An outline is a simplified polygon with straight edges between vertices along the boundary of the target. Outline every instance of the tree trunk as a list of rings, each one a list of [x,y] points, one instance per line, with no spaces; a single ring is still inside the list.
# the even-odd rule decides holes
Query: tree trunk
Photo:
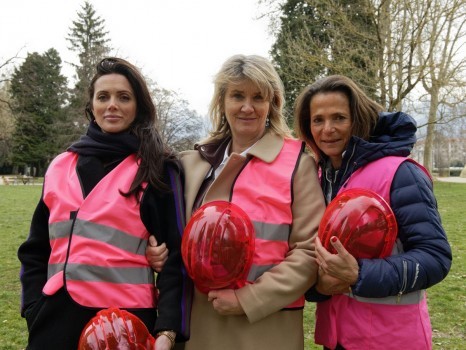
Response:
[[[437,115],[438,103],[439,92],[438,88],[432,88],[430,92],[431,101],[430,101],[428,122],[427,129],[427,133],[425,142],[423,162],[424,167],[431,173],[433,169],[432,159],[433,159],[432,155],[434,139],[434,134],[437,119]]]

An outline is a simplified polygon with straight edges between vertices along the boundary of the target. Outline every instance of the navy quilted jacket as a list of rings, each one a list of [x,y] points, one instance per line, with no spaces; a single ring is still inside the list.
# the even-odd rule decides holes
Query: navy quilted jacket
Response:
[[[358,281],[352,288],[355,295],[366,297],[380,297],[393,296],[427,288],[443,280],[449,272],[452,260],[451,250],[438,212],[431,181],[421,169],[411,162],[403,162],[394,176],[390,193],[391,206],[398,222],[398,240],[402,244],[404,253],[382,259],[359,259],[360,272]],[[353,136],[349,143],[340,169],[336,174],[328,169],[326,157],[322,155],[322,188],[328,200],[333,199],[341,187],[355,170],[370,162],[386,156],[408,156],[415,142],[416,123],[413,118],[402,112],[381,113],[376,127],[369,142]],[[319,301],[317,294],[312,297],[307,294],[308,300]]]

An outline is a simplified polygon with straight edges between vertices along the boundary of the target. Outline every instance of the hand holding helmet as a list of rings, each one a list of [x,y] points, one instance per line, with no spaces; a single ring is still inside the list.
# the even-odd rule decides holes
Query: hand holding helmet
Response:
[[[382,197],[375,192],[365,189],[349,189],[336,196],[328,206],[320,223],[318,234],[323,246],[332,253],[336,252],[330,242],[331,236],[336,236],[350,254],[357,258],[382,258],[390,255],[397,236],[397,225],[395,217],[390,207]]]
[[[254,248],[254,228],[247,214],[239,207],[231,202],[223,201],[213,201],[202,206],[195,212],[185,228],[182,240],[182,257],[188,273],[196,286],[201,292],[207,293],[211,290],[225,288],[238,288],[245,285],[247,274],[252,263]]]

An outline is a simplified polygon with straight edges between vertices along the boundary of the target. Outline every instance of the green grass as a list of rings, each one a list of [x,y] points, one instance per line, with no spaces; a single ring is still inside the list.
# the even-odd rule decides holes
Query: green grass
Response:
[[[453,250],[453,266],[447,278],[439,284],[429,289],[428,293],[430,313],[434,335],[434,349],[464,349],[466,342],[466,240],[463,236],[466,220],[465,210],[466,204],[466,184],[460,184],[435,182],[435,190],[443,223]],[[31,218],[36,205],[41,193],[41,186],[0,186],[0,264],[4,272],[0,275],[0,303],[1,307],[0,320],[0,350],[17,350],[25,348],[27,335],[26,324],[19,314],[20,301],[19,264],[16,253],[19,246],[27,237]],[[322,349],[313,343],[314,316],[315,304],[307,303],[305,313],[305,325],[306,349]]]
[[[27,337],[27,330],[25,320],[21,318],[19,313],[20,305],[20,289],[19,274],[20,264],[17,258],[17,250],[19,246],[27,237],[33,212],[41,194],[42,186],[38,186],[19,185],[17,186],[0,186],[0,265],[3,271],[0,275],[0,303],[2,312],[0,314],[0,349],[11,350],[25,349]]]

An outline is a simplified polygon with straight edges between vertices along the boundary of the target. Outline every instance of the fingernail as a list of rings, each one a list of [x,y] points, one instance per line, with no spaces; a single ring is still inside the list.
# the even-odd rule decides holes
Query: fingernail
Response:
[[[153,246],[157,246],[157,243],[154,236],[150,236],[149,239],[149,245],[155,247]]]
[[[332,235],[331,240],[334,244],[335,243],[337,242],[337,237],[333,236]]]

